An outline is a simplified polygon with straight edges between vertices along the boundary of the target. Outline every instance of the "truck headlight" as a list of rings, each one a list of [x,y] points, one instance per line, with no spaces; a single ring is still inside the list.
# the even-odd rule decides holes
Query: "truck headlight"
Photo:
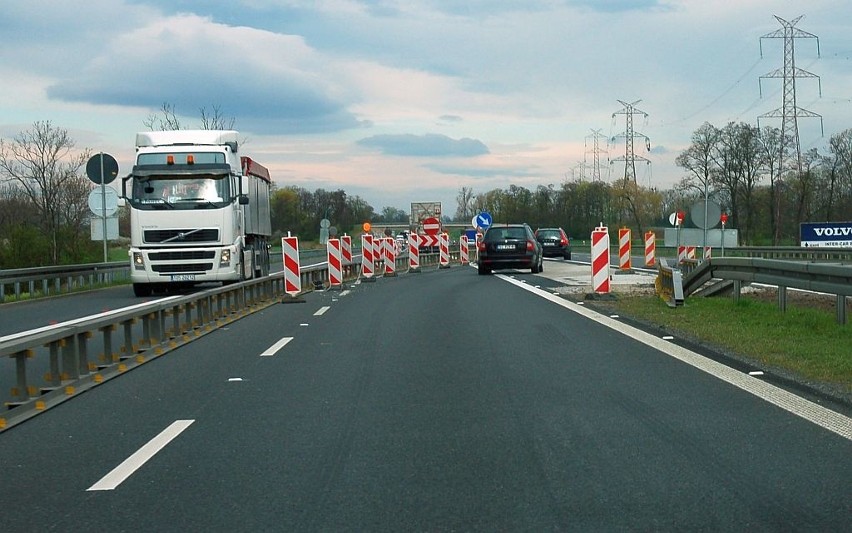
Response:
[[[140,270],[145,270],[144,255],[140,252],[133,252],[133,265],[135,269]]]
[[[220,260],[220,265],[222,266],[229,265],[231,261],[231,250],[229,249],[223,249],[222,252]]]

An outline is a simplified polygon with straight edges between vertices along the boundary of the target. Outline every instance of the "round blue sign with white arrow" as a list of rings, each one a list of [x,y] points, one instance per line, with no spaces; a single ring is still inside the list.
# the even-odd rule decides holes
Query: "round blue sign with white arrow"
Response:
[[[484,230],[491,226],[492,222],[492,216],[487,212],[483,212],[475,217],[476,222],[476,226]]]

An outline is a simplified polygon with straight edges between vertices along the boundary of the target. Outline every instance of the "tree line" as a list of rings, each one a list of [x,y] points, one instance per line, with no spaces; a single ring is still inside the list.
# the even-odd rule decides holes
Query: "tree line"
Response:
[[[613,182],[566,180],[559,184],[540,185],[534,190],[515,185],[478,194],[470,187],[459,188],[454,222],[469,222],[478,212],[490,212],[496,222],[524,221],[535,227],[560,226],[575,238],[587,238],[596,226],[629,227],[637,237],[649,229],[667,226],[670,213],[686,209],[707,196],[729,214],[729,227],[739,229],[742,244],[764,245],[797,244],[800,222],[852,220],[852,128],[833,135],[824,154],[813,148],[802,154],[802,172],[782,169],[780,130],[732,122],[720,128],[705,122],[693,133],[690,146],[675,159],[686,175],[675,187],[665,190],[641,186],[625,178]],[[78,149],[66,130],[43,120],[8,140],[0,138],[0,269],[102,261],[102,244],[91,241],[87,197],[95,185],[84,176],[84,165],[93,152],[90,148]],[[363,222],[407,223],[408,212],[389,206],[377,212],[365,200],[342,191],[310,190],[295,186],[274,187],[270,198],[274,241],[289,232],[309,241],[319,238],[321,219],[328,219],[339,233],[357,234]],[[164,104],[163,118],[149,117],[146,126],[170,129],[180,128],[173,109]],[[202,112],[202,125],[209,129],[230,125],[215,106],[212,113]],[[129,236],[129,214],[126,207],[119,210],[119,234]]]
[[[749,124],[731,122],[720,128],[705,122],[693,133],[690,146],[676,157],[676,164],[686,172],[681,181],[668,190],[639,186],[633,180],[622,179],[609,183],[579,180],[565,181],[559,185],[541,185],[532,190],[514,185],[477,194],[471,188],[463,187],[458,191],[456,220],[470,220],[477,212],[488,211],[496,221],[525,221],[534,227],[561,226],[574,237],[585,238],[602,222],[610,227],[629,227],[636,237],[649,229],[669,226],[669,214],[678,211],[689,211],[691,206],[707,198],[718,204],[729,217],[727,227],[739,229],[741,245],[796,245],[801,222],[852,221],[852,128],[830,136],[827,152],[821,154],[815,147],[802,153],[801,172],[782,167],[780,129],[767,127],[760,129]]]

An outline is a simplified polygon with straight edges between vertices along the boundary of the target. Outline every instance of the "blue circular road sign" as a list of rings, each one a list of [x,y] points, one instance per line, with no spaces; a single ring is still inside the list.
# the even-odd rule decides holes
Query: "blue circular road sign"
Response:
[[[492,223],[492,216],[487,212],[483,212],[476,216],[476,226],[484,230],[488,228]]]

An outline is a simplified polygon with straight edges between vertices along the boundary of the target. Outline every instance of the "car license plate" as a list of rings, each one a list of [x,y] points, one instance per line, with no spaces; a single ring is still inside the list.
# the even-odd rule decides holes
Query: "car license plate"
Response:
[[[515,249],[515,245],[511,244],[498,244],[496,247],[497,250],[513,250]]]
[[[544,242],[543,245],[548,247],[552,247],[556,245],[556,243],[552,242]]]
[[[171,277],[171,281],[194,281],[195,279],[195,274],[178,274],[176,275],[172,275]]]

